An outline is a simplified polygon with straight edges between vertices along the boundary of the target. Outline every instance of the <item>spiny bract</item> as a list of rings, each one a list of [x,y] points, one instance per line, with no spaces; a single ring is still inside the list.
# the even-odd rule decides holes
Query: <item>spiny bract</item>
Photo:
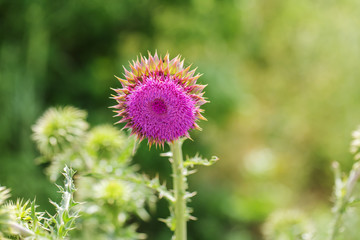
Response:
[[[178,56],[170,60],[167,53],[164,58],[158,57],[157,53],[153,56],[149,53],[148,58],[142,56],[130,64],[130,72],[124,67],[125,75],[125,79],[117,78],[122,83],[123,89],[112,89],[118,94],[112,95],[118,104],[114,106],[117,117],[123,117],[118,123],[126,122],[125,128],[130,128],[132,134],[136,134],[140,142],[146,137],[150,146],[154,144],[163,146],[165,141],[172,142],[181,137],[190,137],[188,131],[191,129],[200,129],[196,122],[199,119],[206,120],[200,113],[204,111],[199,107],[207,102],[203,97],[205,85],[199,85],[195,83],[201,75],[195,73],[196,69],[190,70],[191,66],[183,67],[184,61]]]

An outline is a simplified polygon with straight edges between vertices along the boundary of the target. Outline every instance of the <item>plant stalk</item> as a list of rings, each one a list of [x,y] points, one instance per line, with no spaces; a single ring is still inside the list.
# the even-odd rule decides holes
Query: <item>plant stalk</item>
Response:
[[[175,229],[175,240],[187,240],[187,226],[186,224],[187,220],[186,211],[187,213],[185,196],[186,190],[186,178],[183,164],[182,147],[183,140],[179,139],[170,144],[170,148],[172,153],[172,158],[173,180],[174,193],[175,199],[174,210],[176,226]]]
[[[335,214],[330,231],[330,233],[329,240],[335,240],[341,226],[340,225],[342,224],[340,224],[343,213],[343,211],[337,210],[336,210]],[[344,208],[344,206],[340,207],[343,208]]]

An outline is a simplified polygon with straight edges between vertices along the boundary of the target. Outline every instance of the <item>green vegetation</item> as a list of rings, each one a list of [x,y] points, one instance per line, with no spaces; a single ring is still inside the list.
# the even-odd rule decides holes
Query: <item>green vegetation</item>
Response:
[[[199,152],[207,156],[214,154],[223,159],[212,168],[205,168],[196,175],[189,177],[190,192],[196,190],[198,194],[189,205],[198,219],[188,223],[189,239],[223,240],[252,240],[263,239],[264,222],[281,209],[294,209],[318,224],[320,233],[316,237],[324,240],[332,219],[330,212],[333,177],[331,163],[338,160],[345,172],[349,172],[354,161],[348,151],[351,131],[360,123],[360,84],[359,51],[360,3],[355,0],[338,1],[282,0],[259,1],[223,0],[151,1],[147,0],[67,1],[20,1],[0,0],[0,127],[0,184],[11,189],[12,198],[36,199],[40,212],[48,211],[53,215],[55,211],[48,198],[60,203],[58,189],[48,180],[49,162],[37,165],[34,160],[40,155],[31,139],[31,128],[42,113],[51,106],[73,105],[88,112],[90,125],[113,124],[112,113],[107,107],[115,104],[108,97],[118,82],[112,75],[122,75],[122,65],[140,53],[146,56],[147,50],[164,55],[168,51],[171,56],[183,55],[188,63],[195,63],[204,74],[199,81],[208,85],[205,95],[212,103],[204,106],[204,115],[209,121],[202,124],[203,133],[191,132],[194,142],[184,142],[184,150],[192,156]],[[140,171],[153,176],[159,171],[160,176],[168,176],[171,170],[167,161],[158,157],[161,150],[151,149],[142,142],[133,161],[141,167]],[[149,222],[138,221],[140,232],[146,232],[149,239],[170,240],[171,232],[156,219],[169,216],[166,201],[160,201]],[[357,227],[360,221],[357,208],[343,215],[345,230],[337,239],[358,240]],[[102,193],[96,201],[105,203]],[[6,216],[0,208],[0,222]],[[299,230],[306,228],[300,221]],[[92,152],[106,156],[106,152]],[[100,182],[96,184],[116,184]],[[160,179],[168,182],[172,179]]]

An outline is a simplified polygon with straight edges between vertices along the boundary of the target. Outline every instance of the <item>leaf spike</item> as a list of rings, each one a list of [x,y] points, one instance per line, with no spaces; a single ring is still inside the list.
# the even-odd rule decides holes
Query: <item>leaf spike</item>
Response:
[[[181,62],[180,60],[179,67],[179,68],[183,68],[184,62],[184,60],[182,60]]]
[[[157,52],[157,50],[155,50],[154,59],[156,62],[161,62],[159,59]]]
[[[188,78],[189,77],[192,77],[196,71],[197,69],[197,67],[187,73]]]
[[[169,53],[167,52],[163,59],[163,61],[169,63]]]
[[[195,69],[189,72],[190,68],[191,68],[192,64],[191,64],[182,71],[184,71],[184,75],[185,73],[187,77],[189,74],[190,73],[194,71]]]
[[[202,114],[198,112],[197,115],[200,120],[208,121],[207,118],[205,118]]]
[[[200,131],[203,129],[196,123],[194,123],[193,126],[194,128]]]
[[[124,88],[125,87],[128,85],[128,81],[125,80],[116,76],[117,75],[114,75],[120,82]]]
[[[134,66],[131,64],[129,64],[132,71],[135,75],[136,76],[140,75],[139,74],[139,71],[135,68],[135,64]]]

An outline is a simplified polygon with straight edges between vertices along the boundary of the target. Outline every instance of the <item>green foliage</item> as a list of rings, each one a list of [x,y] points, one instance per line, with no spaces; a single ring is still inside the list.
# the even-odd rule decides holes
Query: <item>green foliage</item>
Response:
[[[350,150],[354,155],[355,161],[349,173],[350,174],[341,173],[339,162],[333,162],[332,166],[335,173],[335,179],[333,193],[334,201],[332,222],[327,221],[327,233],[321,233],[320,228],[313,229],[310,219],[306,218],[303,212],[297,210],[287,211],[281,210],[273,213],[265,223],[263,229],[263,233],[267,240],[294,240],[317,239],[321,240],[326,238],[330,240],[341,239],[352,239],[352,235],[345,227],[347,222],[358,223],[359,219],[353,216],[348,214],[352,210],[352,208],[357,206],[360,201],[359,196],[359,187],[358,181],[360,177],[360,164],[358,156],[359,146],[358,142],[360,137],[359,133],[359,129],[353,132],[353,139]],[[316,234],[319,236],[315,238]]]
[[[75,186],[72,179],[76,172],[66,166],[63,174],[65,178],[64,183],[64,187],[58,186],[59,191],[62,195],[62,199],[60,205],[52,201],[51,202],[56,208],[56,216],[50,216],[50,220],[54,225],[55,231],[50,231],[56,233],[56,236],[53,236],[57,239],[62,239],[67,236],[69,231],[74,229],[75,225],[75,221],[79,216],[79,212],[73,210],[78,204],[73,197],[75,190],[76,192]],[[47,226],[51,229],[53,227]]]
[[[102,125],[93,128],[90,130],[86,139],[86,146],[87,150],[91,156],[97,159],[110,159],[114,156],[120,158],[123,152],[124,145],[127,143],[124,135],[119,135],[117,131],[114,131],[114,127],[109,125]],[[118,159],[120,162],[128,160],[123,158],[124,159]]]
[[[33,139],[37,144],[39,151],[44,155],[37,159],[39,163],[50,162],[47,172],[53,182],[60,176],[60,172],[64,165],[77,166],[81,166],[85,164],[81,160],[83,152],[79,151],[73,151],[70,149],[78,149],[80,150],[85,138],[85,133],[89,126],[85,119],[88,114],[84,111],[72,107],[66,107],[62,108],[51,108],[44,113],[44,114],[33,127]]]
[[[117,239],[122,240],[143,239],[145,235],[136,231],[138,225],[131,223],[136,216],[144,220],[150,219],[146,209],[146,203],[152,204],[155,200],[152,191],[144,185],[144,181],[133,181],[133,179],[140,179],[135,167],[130,165],[132,156],[136,148],[135,137],[128,137],[111,125],[100,125],[88,130],[89,124],[85,121],[86,112],[72,107],[51,108],[39,119],[33,128],[34,132],[33,137],[37,144],[40,151],[50,164],[46,171],[51,180],[55,181],[59,175],[58,169],[65,164],[77,170],[77,200],[83,204],[77,204],[74,199],[70,198],[71,194],[63,195],[61,207],[52,202],[58,211],[57,215],[51,218],[59,238],[63,238],[69,230],[74,229],[71,234],[73,239]],[[59,187],[60,191],[73,193],[75,189],[71,183],[70,178],[66,178],[65,188]],[[66,175],[73,176],[74,172],[66,168]],[[78,209],[71,213],[68,208]],[[51,141],[59,144],[51,144]],[[78,211],[82,213],[78,217]]]
[[[187,207],[187,203],[190,202],[191,198],[196,195],[196,192],[190,192],[186,191],[188,187],[187,176],[195,172],[195,170],[188,170],[196,165],[210,166],[216,162],[218,158],[214,156],[209,160],[201,158],[197,153],[193,158],[186,157],[188,158],[184,161],[181,159],[179,162],[180,166],[175,165],[174,153],[175,149],[172,149],[172,152],[162,153],[161,156],[165,157],[169,157],[170,162],[173,168],[173,182],[174,188],[171,190],[167,190],[166,184],[160,184],[158,177],[151,180],[145,179],[144,183],[149,187],[153,189],[158,192],[160,198],[164,197],[169,203],[170,215],[167,219],[159,219],[167,225],[170,230],[176,231],[177,227],[176,219],[178,219],[175,212],[178,202],[177,190],[175,185],[178,178],[181,178],[184,184],[183,189],[179,189],[182,194],[180,196],[185,202],[184,217],[185,215],[185,223],[189,220],[196,220],[196,218],[191,215],[194,209]],[[186,139],[179,139],[177,144],[182,152],[181,148],[183,141]],[[175,232],[174,238],[178,237]],[[182,158],[182,154],[178,157]],[[175,177],[176,173],[179,175]],[[187,235],[186,231],[184,234]]]
[[[78,204],[73,200],[75,189],[76,191],[73,181],[74,171],[66,166],[63,173],[65,178],[64,183],[64,187],[58,186],[59,189],[62,196],[62,200],[60,204],[50,201],[56,207],[56,211],[55,215],[46,214],[42,212],[37,211],[37,206],[34,199],[31,203],[29,200],[25,202],[18,199],[16,203],[10,202],[4,205],[0,205],[0,237],[7,237],[11,239],[47,240],[69,239],[69,231],[73,230],[75,220],[79,217],[78,211],[73,208]],[[4,188],[0,188],[2,202],[4,202],[9,191]]]
[[[313,234],[314,230],[310,222],[310,219],[305,216],[304,213],[298,210],[280,210],[271,214],[265,224],[263,228],[263,232],[266,240],[309,240],[313,239]]]
[[[104,107],[113,104],[107,97],[116,80],[111,76],[121,74],[122,68],[133,56],[157,49],[159,53],[182,54],[189,63],[196,63],[204,74],[203,79],[208,85],[205,96],[211,100],[211,105],[205,106],[208,122],[202,125],[205,134],[191,134],[196,141],[185,145],[186,151],[194,154],[201,149],[201,153],[216,152],[224,161],[215,168],[205,170],[191,178],[200,194],[191,204],[198,205],[196,215],[203,219],[209,219],[211,230],[221,235],[209,234],[209,228],[205,223],[191,222],[189,231],[195,239],[258,239],[259,227],[270,211],[285,206],[304,205],[314,209],[327,209],[332,185],[331,161],[339,160],[343,170],[350,170],[352,163],[348,151],[349,133],[360,119],[360,80],[358,45],[360,23],[359,19],[360,5],[358,0],[335,1],[287,0],[245,1],[237,0],[135,1],[131,0],[87,1],[13,1],[0,1],[0,28],[4,33],[0,39],[0,146],[1,152],[0,182],[12,188],[12,196],[30,198],[37,194],[37,202],[46,209],[52,209],[46,198],[55,198],[56,192],[41,173],[43,166],[37,167],[32,160],[37,154],[29,138],[30,127],[43,110],[53,105],[74,104],[91,112],[88,120],[93,124],[112,121],[110,111]],[[156,159],[159,154],[143,145],[134,160],[151,173],[161,171],[160,175],[168,173],[167,165]],[[168,239],[158,224],[152,223],[147,227],[153,239]],[[52,172],[57,173],[52,179],[58,178],[65,164],[59,163]],[[20,176],[28,176],[27,185],[18,180]],[[211,197],[218,200],[221,204],[212,204]]]
[[[338,162],[334,162],[333,166],[335,174],[334,195],[335,200],[333,209],[334,216],[330,234],[329,239],[332,240],[337,239],[338,235],[343,224],[343,217],[348,210],[351,206],[355,206],[359,203],[360,199],[356,195],[356,188],[360,175],[359,147],[360,147],[359,141],[360,139],[359,129],[358,129],[352,133],[353,139],[350,150],[354,155],[354,160],[356,161],[353,165],[348,175],[342,174],[340,167]]]

